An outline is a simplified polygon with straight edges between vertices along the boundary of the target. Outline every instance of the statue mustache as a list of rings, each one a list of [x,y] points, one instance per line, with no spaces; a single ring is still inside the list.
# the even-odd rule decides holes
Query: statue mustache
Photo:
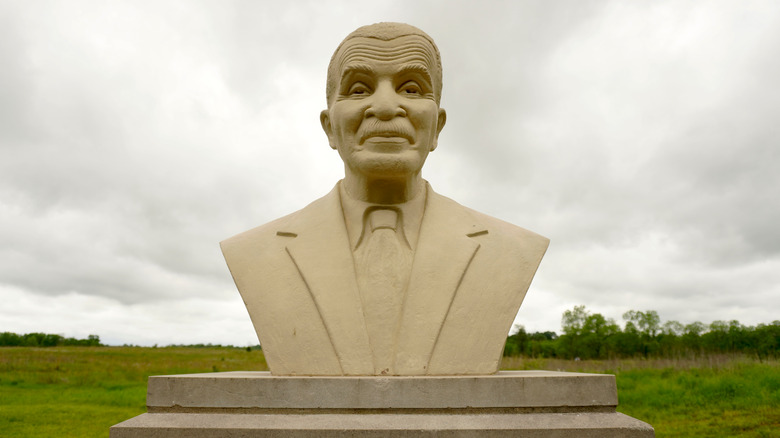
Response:
[[[359,135],[361,145],[368,139],[372,137],[401,137],[407,139],[410,143],[414,143],[414,133],[412,128],[402,120],[394,120],[387,122],[379,121],[375,119],[370,119],[364,121],[360,128]]]

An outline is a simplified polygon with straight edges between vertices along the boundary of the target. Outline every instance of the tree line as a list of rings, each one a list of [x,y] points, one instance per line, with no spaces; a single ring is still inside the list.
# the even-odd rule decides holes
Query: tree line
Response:
[[[90,335],[85,339],[79,339],[71,337],[67,338],[63,336],[55,334],[37,333],[29,333],[21,335],[9,332],[2,332],[0,335],[0,346],[14,346],[37,347],[74,346],[103,346],[98,335]]]
[[[517,331],[508,337],[504,352],[504,356],[518,356],[571,359],[601,359],[641,357],[648,358],[678,358],[714,354],[737,353],[755,356],[760,360],[780,357],[780,321],[754,326],[745,326],[736,321],[715,321],[708,325],[698,322],[683,325],[676,321],[662,322],[657,312],[652,310],[644,311],[631,310],[623,314],[624,328],[620,327],[614,320],[597,313],[591,313],[583,306],[576,306],[571,310],[566,310],[562,316],[562,335],[552,332],[541,332],[527,333],[522,326],[516,326]]]
[[[642,311],[631,310],[623,314],[624,328],[620,327],[614,320],[597,313],[592,313],[583,306],[576,306],[571,310],[566,310],[562,316],[562,335],[550,331],[529,333],[521,326],[515,326],[516,332],[507,338],[504,356],[522,356],[544,358],[580,359],[643,358],[674,358],[718,354],[738,353],[754,356],[761,360],[780,357],[780,321],[754,326],[745,326],[736,321],[714,321],[708,325],[698,322],[683,325],[676,321],[662,322],[657,312],[652,310]],[[0,346],[54,347],[59,346],[103,346],[98,335],[90,335],[85,339],[67,338],[58,334],[30,333],[21,335],[3,331],[0,335]],[[190,347],[218,347],[210,344],[198,344]],[[245,349],[259,349],[259,345]]]

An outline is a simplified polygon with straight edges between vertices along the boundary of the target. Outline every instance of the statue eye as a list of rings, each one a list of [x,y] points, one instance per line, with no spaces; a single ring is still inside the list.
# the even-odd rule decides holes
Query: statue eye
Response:
[[[365,84],[359,82],[354,84],[349,88],[347,95],[351,96],[361,96],[369,94],[370,90],[369,89]]]
[[[402,94],[413,95],[418,95],[422,94],[422,89],[416,82],[410,81],[405,83],[400,87],[400,91]]]

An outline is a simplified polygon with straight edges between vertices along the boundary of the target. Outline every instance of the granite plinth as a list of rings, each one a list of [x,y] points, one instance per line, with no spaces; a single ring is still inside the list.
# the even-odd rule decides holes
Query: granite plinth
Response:
[[[147,398],[148,413],[128,420],[111,428],[111,438],[170,437],[328,437],[332,436],[405,437],[441,436],[476,437],[522,436],[527,437],[650,437],[655,435],[650,425],[616,412],[617,394],[614,376],[593,374],[540,371],[504,371],[493,375],[481,376],[347,377],[277,377],[265,372],[234,372],[150,377]]]

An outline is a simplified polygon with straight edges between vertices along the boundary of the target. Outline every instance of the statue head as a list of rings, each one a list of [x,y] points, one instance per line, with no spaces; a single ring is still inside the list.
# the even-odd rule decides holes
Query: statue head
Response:
[[[383,22],[360,27],[351,33],[341,42],[332,55],[327,71],[326,94],[327,104],[330,108],[332,98],[337,89],[340,76],[340,64],[344,46],[350,40],[354,38],[372,38],[384,41],[391,41],[401,37],[416,35],[425,40],[426,49],[433,58],[434,71],[431,72],[435,83],[434,87],[436,102],[440,104],[442,88],[442,67],[440,53],[433,39],[421,29],[404,23]]]
[[[338,151],[345,164],[346,180],[367,180],[397,181],[410,178],[419,179],[422,166],[429,152],[435,149],[439,134],[446,121],[446,112],[439,107],[442,85],[442,72],[439,52],[431,37],[415,27],[400,23],[379,23],[359,28],[347,36],[334,53],[329,64],[326,95],[328,108],[321,113],[321,124],[329,139],[330,146]]]

